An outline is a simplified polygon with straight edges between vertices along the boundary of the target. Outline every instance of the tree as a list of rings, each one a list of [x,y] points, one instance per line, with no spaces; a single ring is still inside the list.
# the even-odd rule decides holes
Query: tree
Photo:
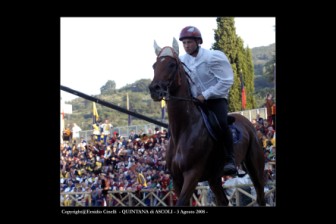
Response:
[[[234,17],[217,17],[217,28],[214,35],[215,39],[215,43],[213,44],[212,49],[217,50],[223,51],[228,58],[231,64],[233,70],[234,76],[234,82],[230,91],[229,96],[229,111],[232,112],[241,110],[242,95],[241,94],[241,80],[238,73],[242,72],[242,75],[245,86],[246,96],[246,109],[251,109],[255,107],[255,102],[253,94],[254,90],[254,73],[251,50],[243,47],[243,40],[236,34],[236,30],[234,21]]]
[[[247,47],[245,50],[246,68],[244,75],[245,75],[245,83],[248,83],[247,87],[244,88],[246,88],[247,96],[247,108],[251,109],[256,108],[256,101],[254,95],[255,90],[254,83],[255,78],[253,61],[251,49]]]
[[[137,81],[133,84],[134,88],[133,91],[136,92],[148,92],[149,94],[149,89],[148,87],[151,82],[151,80],[149,79],[141,79]]]
[[[108,80],[105,85],[100,88],[101,93],[102,95],[106,95],[116,93],[116,85],[115,81],[109,80]]]

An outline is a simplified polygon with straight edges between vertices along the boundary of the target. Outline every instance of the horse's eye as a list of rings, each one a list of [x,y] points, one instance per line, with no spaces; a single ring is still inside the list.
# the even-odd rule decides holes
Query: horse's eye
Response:
[[[174,63],[172,63],[168,66],[171,68],[177,67],[176,66],[176,64]]]

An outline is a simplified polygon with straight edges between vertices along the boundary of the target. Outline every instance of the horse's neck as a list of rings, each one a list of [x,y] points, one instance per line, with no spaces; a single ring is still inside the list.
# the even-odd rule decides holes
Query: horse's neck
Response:
[[[187,82],[186,78],[182,80],[182,84],[178,91],[176,92],[174,96],[182,99],[174,99],[167,102],[168,115],[169,121],[170,126],[174,126],[179,129],[183,129],[186,127],[188,127],[198,121],[200,115],[197,110],[196,106],[192,100],[192,97],[190,91],[189,85]],[[184,99],[186,100],[181,100]]]

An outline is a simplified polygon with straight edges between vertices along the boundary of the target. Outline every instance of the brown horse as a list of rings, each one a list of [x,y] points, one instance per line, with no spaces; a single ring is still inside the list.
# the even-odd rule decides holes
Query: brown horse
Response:
[[[221,177],[223,176],[224,156],[224,150],[217,147],[216,142],[210,135],[201,116],[201,113],[195,103],[195,99],[191,96],[189,84],[189,77],[185,70],[178,56],[179,53],[178,44],[174,37],[173,43],[173,47],[168,47],[160,48],[154,40],[154,46],[157,57],[155,64],[153,65],[154,71],[154,77],[149,87],[151,96],[154,101],[159,101],[164,97],[167,103],[170,137],[166,157],[167,166],[173,179],[174,189],[178,197],[177,206],[188,206],[191,197],[198,183],[202,181],[208,181],[211,189],[216,196],[216,206],[228,206],[229,202],[221,184]],[[264,191],[264,159],[263,152],[259,144],[255,129],[250,121],[240,114],[232,114],[235,119],[235,124],[241,131],[241,140],[234,145],[235,159],[237,164],[242,164],[250,176],[256,190],[258,205],[265,206]]]

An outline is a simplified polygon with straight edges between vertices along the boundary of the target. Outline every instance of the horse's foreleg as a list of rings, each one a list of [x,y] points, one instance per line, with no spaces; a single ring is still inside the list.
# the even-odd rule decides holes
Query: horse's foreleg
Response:
[[[182,188],[176,205],[179,206],[189,206],[190,204],[190,198],[191,198],[198,183],[199,178],[197,174],[198,173],[200,173],[197,171],[190,171],[188,172],[184,172],[183,175],[183,179],[184,179]]]
[[[221,182],[221,178],[216,178],[208,180],[210,187],[216,198],[216,205],[219,206],[228,206],[229,202],[229,201],[226,195],[225,194],[224,188],[222,186]]]
[[[179,175],[178,178],[175,176],[173,176],[173,185],[174,191],[177,197],[181,196],[180,195],[183,184],[183,176],[181,175]]]

